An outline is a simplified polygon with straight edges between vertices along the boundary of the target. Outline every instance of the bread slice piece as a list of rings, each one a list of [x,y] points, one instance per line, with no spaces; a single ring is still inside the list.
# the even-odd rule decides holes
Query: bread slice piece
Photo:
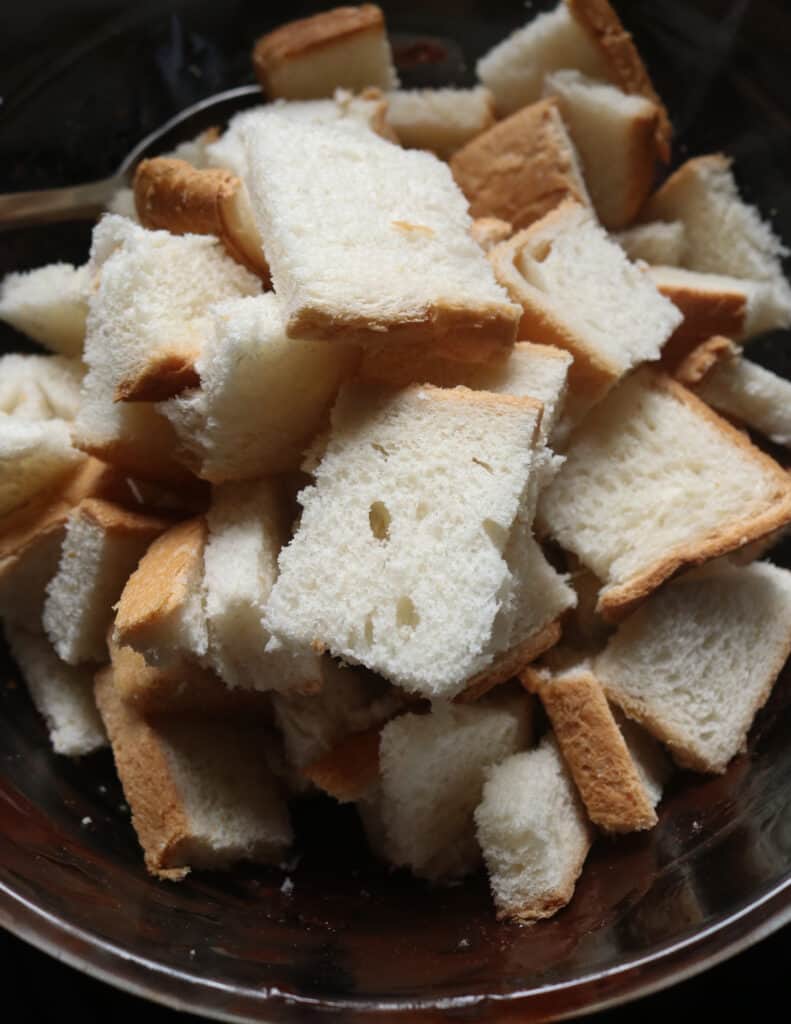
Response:
[[[110,502],[95,498],[85,498],[69,517],[57,573],[48,585],[42,620],[45,630],[59,657],[72,666],[86,661],[103,662],[107,659],[106,636],[113,617],[113,606],[119,598],[127,579],[150,543],[171,524],[167,520],[132,512]]]
[[[565,464],[539,500],[540,523],[565,548],[573,553],[604,582],[597,608],[607,620],[618,621],[672,574],[737,549],[781,527],[791,519],[791,487],[788,474],[679,383],[653,369],[642,368],[626,379],[607,401],[591,412],[570,441]]]
[[[67,356],[79,356],[82,351],[88,311],[89,286],[89,274],[86,266],[77,267],[66,263],[56,263],[25,272],[8,274],[0,285],[0,320],[4,321],[52,351]]]
[[[228,255],[261,278],[265,288],[270,284],[269,270],[243,181],[229,171],[211,168],[197,169],[181,159],[158,157],[142,161],[136,168],[134,179],[135,202],[139,223],[145,228],[166,230],[175,235],[194,234],[213,235],[220,239]]]
[[[657,289],[641,270],[629,262],[620,247],[605,235],[588,209],[569,200],[530,227],[494,249],[490,256],[497,277],[523,309],[519,336],[566,349],[575,357],[569,372],[569,390],[577,416],[601,399],[622,376],[639,363],[657,358],[663,345],[681,322],[681,314]]]
[[[714,337],[696,349],[677,370],[676,377],[716,410],[763,435],[776,444],[791,447],[791,382],[744,358],[739,347],[726,338]]]
[[[485,257],[469,233],[471,224],[466,202],[446,166],[430,153],[403,150],[348,119],[330,124],[309,124],[273,115],[248,132],[248,155],[255,169],[248,182],[257,223],[265,244],[275,289],[284,303],[287,335],[298,338],[347,341],[380,348],[397,342],[437,346],[455,358],[481,362],[514,342],[519,311],[496,282]]]
[[[521,677],[529,691],[538,694],[550,720],[559,748],[571,774],[591,822],[608,832],[620,833],[652,828],[658,822],[655,808],[663,779],[660,750],[646,763],[655,784],[649,792],[600,684],[585,664],[556,673],[528,666]]]
[[[372,669],[407,690],[431,697],[452,697],[463,689],[467,680],[491,665],[499,652],[493,630],[504,592],[512,585],[512,574],[504,553],[527,492],[541,407],[535,400],[457,389],[412,386],[401,390],[364,384],[343,388],[332,414],[332,433],[313,485],[300,493],[303,514],[296,536],[280,555],[280,574],[270,596],[266,624],[283,644],[297,651],[313,646]]]
[[[299,469],[304,451],[315,434],[325,425],[329,409],[343,378],[351,375],[359,361],[359,352],[350,346],[287,338],[281,301],[271,292],[259,296],[230,300],[212,307],[205,343],[195,365],[201,385],[157,407],[173,425],[181,442],[180,457],[198,475],[213,482],[252,478]]]
[[[9,353],[0,357],[0,411],[18,418],[37,421],[56,419],[73,421],[78,410],[80,389],[84,368],[78,359],[55,356],[45,356]]]
[[[372,85],[384,90],[396,88],[398,83],[381,8],[372,4],[363,4],[355,7],[340,7],[282,25],[257,40],[253,52],[253,67],[263,90],[269,97],[299,100],[332,95],[337,87],[358,91]]]
[[[309,782],[341,803],[356,803],[374,796],[378,786],[380,729],[374,728],[346,736],[331,750],[309,765],[303,773]]]
[[[596,658],[594,670],[610,699],[667,745],[681,767],[707,772],[721,772],[743,747],[754,716],[766,699],[791,650],[791,573],[764,562],[737,568],[724,560],[698,573],[679,579],[652,596],[648,602],[620,626],[603,653]]]
[[[510,222],[515,230],[528,227],[566,199],[572,199],[589,206],[590,200],[576,150],[563,121],[557,100],[550,97],[524,108],[477,136],[451,158],[450,166],[456,181],[468,199],[473,217],[497,217]]]
[[[30,421],[0,412],[0,517],[27,503],[38,494],[52,488],[74,471],[85,456],[72,446],[69,425],[62,420]]]
[[[445,88],[404,90],[389,92],[387,96],[388,105],[387,118],[401,144],[406,147],[429,150],[446,161],[456,151],[493,124],[495,120],[493,98],[488,89],[480,86],[470,89]]]
[[[689,159],[662,185],[643,210],[642,217],[646,220],[682,221],[684,225],[684,250],[682,265],[690,270],[742,278],[767,284],[769,292],[762,305],[762,316],[754,329],[763,331],[791,326],[791,285],[784,276],[781,259],[788,251],[758,210],[744,202],[740,195],[731,167],[732,160],[720,153]]]
[[[381,781],[378,802],[386,837],[387,859],[394,865],[408,867],[414,874],[431,880],[459,878],[475,870],[481,858],[476,839],[473,815],[481,796],[486,770],[530,744],[532,729],[532,701],[526,695],[504,701],[484,702],[468,707],[436,703],[429,714],[404,713],[387,724],[381,732],[379,754]]]
[[[52,748],[56,753],[71,757],[83,756],[108,745],[107,737],[93,697],[93,672],[64,664],[56,655],[46,637],[24,625],[5,621],[5,633],[12,655],[22,674],[34,704],[46,723]]]
[[[258,725],[244,727],[237,721],[231,723],[166,716],[148,721],[122,699],[114,684],[112,668],[98,673],[95,686],[96,699],[111,741],[116,766],[132,816],[132,822],[145,855],[145,864],[151,874],[177,881],[193,869],[223,869],[243,860],[278,864],[293,840],[288,813],[263,756],[267,733]]]
[[[553,915],[571,900],[577,880],[593,840],[593,831],[554,738],[549,733],[535,750],[514,754],[492,770],[484,785],[482,798],[475,812],[476,834],[485,859],[498,918],[528,924]]]
[[[660,266],[679,266],[683,257],[684,243],[684,224],[680,221],[654,221],[647,223],[634,225],[615,234],[615,238],[632,261],[641,260],[651,265]]]
[[[481,217],[474,220],[470,229],[472,237],[481,247],[487,253],[499,243],[508,239],[513,232],[513,226],[508,222],[495,217]]]
[[[141,653],[151,666],[169,666],[188,655],[198,658],[205,656],[208,649],[208,632],[203,602],[203,563],[208,531],[205,518],[198,517],[175,525],[160,536],[150,545],[126,583],[117,606],[113,635],[115,644],[130,647]]]
[[[575,70],[562,70],[546,76],[543,87],[544,96],[556,98],[580,160],[590,199],[602,224],[611,231],[629,225],[636,217],[652,189],[659,158],[657,131],[662,111],[656,104],[640,95],[630,95],[615,86],[588,78]]]

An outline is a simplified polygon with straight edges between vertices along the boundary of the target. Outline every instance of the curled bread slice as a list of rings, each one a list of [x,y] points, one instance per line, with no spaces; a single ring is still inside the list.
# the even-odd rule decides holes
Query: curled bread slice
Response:
[[[684,241],[684,224],[680,221],[654,221],[644,224],[638,224],[616,233],[615,238],[624,249],[630,259],[634,261],[641,260],[653,266],[680,266],[683,257]]]
[[[495,121],[493,101],[490,91],[480,86],[470,89],[441,88],[393,91],[387,94],[387,119],[401,145],[406,147],[430,150],[443,159],[448,159],[453,153],[492,125]]]
[[[140,224],[148,229],[163,229],[175,234],[208,234],[218,237],[231,257],[261,277],[265,287],[269,285],[269,270],[244,184],[240,178],[228,171],[210,168],[198,170],[183,160],[159,157],[142,161],[136,169],[134,180],[135,203]]]
[[[83,348],[90,288],[90,277],[86,266],[77,267],[66,263],[55,263],[24,272],[6,275],[0,286],[0,318],[52,351],[67,356],[79,356]]]
[[[570,198],[589,205],[590,200],[574,145],[565,126],[556,99],[545,99],[526,107],[483,132],[454,154],[450,162],[454,178],[468,199],[472,217],[497,217],[511,223],[514,230],[528,227],[563,201]]]
[[[376,86],[385,90],[396,88],[398,84],[381,9],[372,3],[355,7],[349,6],[340,7],[282,25],[257,40],[253,52],[253,66],[263,90],[269,97],[299,100],[332,95],[336,88],[341,87],[357,91],[368,86]]]

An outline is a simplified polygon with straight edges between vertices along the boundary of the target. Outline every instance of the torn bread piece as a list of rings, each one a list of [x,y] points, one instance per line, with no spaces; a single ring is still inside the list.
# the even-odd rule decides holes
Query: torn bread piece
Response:
[[[179,881],[192,869],[221,870],[242,861],[279,863],[293,840],[287,809],[266,764],[267,732],[258,725],[242,727],[239,722],[210,721],[168,716],[147,720],[121,697],[115,686],[113,669],[105,669],[96,676],[95,696],[111,742],[115,763],[149,872],[161,878]]]
[[[7,274],[0,285],[0,319],[52,351],[65,356],[79,356],[82,351],[85,334],[90,286],[90,277],[87,266],[76,267],[66,263],[55,263],[24,272]]]
[[[476,363],[504,351],[515,339],[519,311],[496,282],[482,251],[472,238],[467,204],[446,166],[430,153],[403,150],[351,121],[310,125],[272,115],[269,126],[263,121],[248,133],[248,152],[255,169],[248,182],[255,215],[266,246],[275,289],[284,305],[287,335],[298,338],[345,341],[381,348],[397,343],[436,347],[452,357]]]
[[[0,517],[19,508],[43,492],[50,490],[76,469],[85,458],[84,454],[73,447],[69,425],[60,419],[33,422],[0,411]]]
[[[470,203],[472,217],[497,217],[510,222],[515,230],[528,227],[567,198],[589,206],[590,199],[576,151],[562,118],[557,99],[552,98],[539,101],[499,122],[458,151],[449,162],[453,176]]]
[[[398,88],[398,78],[394,67],[383,14],[378,5],[364,4],[356,7],[344,6],[284,24],[258,39],[253,50],[253,67],[263,90],[268,97],[298,100],[329,96],[339,87],[357,91],[373,85],[384,90]]]
[[[113,503],[96,498],[85,498],[69,516],[57,573],[48,584],[42,619],[45,630],[59,657],[68,664],[75,665],[86,661],[103,662],[107,657],[106,635],[113,618],[113,606],[119,598],[127,579],[150,543],[171,524],[168,520],[133,512]]]
[[[661,752],[649,739],[635,756],[629,745],[629,734],[622,731],[608,703],[601,685],[585,663],[559,672],[528,666],[521,677],[526,688],[539,696],[550,720],[557,743],[592,822],[607,832],[620,833],[652,828],[658,822],[655,809],[668,771]]]
[[[477,836],[485,860],[498,918],[528,924],[553,915],[569,902],[593,840],[593,831],[553,735],[547,734],[537,749],[512,755],[491,771],[484,785],[482,798],[475,812]]]
[[[761,314],[753,328],[755,333],[791,326],[791,287],[783,272],[781,260],[788,251],[755,206],[748,205],[741,197],[731,168],[732,160],[721,153],[689,159],[658,190],[642,211],[643,220],[681,221],[684,225],[684,247],[682,265],[692,271],[731,276],[765,284],[768,290],[761,303]]]
[[[179,458],[200,477],[216,483],[298,470],[306,447],[327,421],[329,408],[343,379],[351,375],[359,363],[360,353],[350,346],[289,338],[286,334],[282,305],[273,292],[258,296],[229,300],[212,307],[205,342],[195,365],[201,385],[157,407],[173,425],[180,441]]]
[[[84,373],[84,367],[78,359],[59,356],[46,356],[9,353],[0,356],[0,411],[22,419],[37,421],[59,419],[69,422],[73,421],[78,410],[81,383]]]
[[[340,803],[355,803],[370,797],[375,793],[379,778],[379,758],[380,728],[371,728],[345,737],[331,750],[307,766],[303,772],[306,779],[318,789],[330,795]]]
[[[753,362],[743,358],[740,348],[727,338],[717,337],[710,339],[692,353],[677,369],[675,376],[708,404],[721,413],[749,427],[780,446],[791,447],[791,382]]]
[[[680,323],[683,316],[638,267],[630,263],[620,247],[605,234],[588,209],[569,200],[521,233],[495,248],[490,255],[496,276],[523,309],[519,336],[566,349],[575,358],[569,372],[570,413],[578,418],[605,395],[622,376],[639,363],[658,358],[663,345]]]
[[[680,221],[654,221],[647,223],[634,225],[615,234],[615,239],[622,247],[632,261],[641,260],[650,265],[659,266],[680,266],[683,257],[684,241],[684,224]]]
[[[280,574],[269,598],[266,625],[286,647],[299,651],[315,647],[376,671],[408,691],[431,697],[452,697],[510,647],[510,628],[495,629],[504,594],[515,581],[505,551],[527,496],[542,406],[533,399],[416,385],[398,390],[370,383],[364,388],[347,386],[341,392],[332,413],[332,430],[312,486],[301,491],[302,516],[296,535],[280,555]]]
[[[543,92],[546,97],[555,97],[579,157],[590,200],[603,226],[610,230],[616,230],[630,224],[636,217],[652,189],[658,162],[657,133],[661,112],[655,103],[639,95],[629,95],[615,86],[588,78],[573,69],[551,73],[544,79]]]
[[[603,583],[597,607],[606,620],[619,621],[673,574],[744,546],[791,521],[791,478],[782,468],[678,382],[650,368],[641,368],[621,383],[618,389],[588,415],[583,426],[571,437],[564,465],[539,500],[540,525],[564,548],[574,553]]]
[[[117,607],[113,635],[114,644],[132,648],[143,655],[146,661],[152,666],[168,666],[190,655],[196,659],[205,656],[208,649],[208,633],[203,601],[203,564],[208,531],[205,518],[197,517],[175,525],[153,541],[126,582]]]
[[[5,622],[5,634],[13,657],[19,667],[36,708],[45,720],[51,745],[55,753],[71,757],[80,757],[107,746],[108,740],[93,696],[93,670],[70,667],[58,658],[48,640],[42,633],[33,631],[29,625]]]
[[[241,179],[229,171],[210,168],[198,170],[184,160],[158,157],[142,161],[136,168],[134,179],[135,202],[139,223],[146,229],[164,229],[175,235],[193,234],[217,236],[232,258],[260,277],[265,287],[269,285],[269,270],[244,184]]]
[[[525,694],[504,700],[486,701],[467,707],[437,702],[429,714],[404,713],[387,724],[381,732],[379,747],[380,787],[375,799],[384,830],[386,859],[395,866],[406,866],[420,878],[450,880],[467,875],[477,867],[482,856],[476,839],[473,815],[480,798],[487,769],[528,746],[532,736],[532,699]]]
[[[430,150],[442,159],[446,160],[472,139],[490,127],[495,121],[493,98],[488,89],[479,86],[471,89],[452,88],[401,90],[387,93],[387,119],[400,143],[407,148]]]
[[[513,226],[508,222],[496,217],[480,217],[473,220],[470,232],[473,238],[487,254],[496,245],[508,239],[513,233]]]
[[[610,699],[622,707],[625,713],[667,745],[675,760],[683,767],[702,772],[723,772],[732,758],[743,749],[754,716],[766,700],[791,650],[791,573],[764,562],[737,568],[724,560],[700,572],[688,575],[659,590],[619,628],[603,653],[595,659],[594,670]]]

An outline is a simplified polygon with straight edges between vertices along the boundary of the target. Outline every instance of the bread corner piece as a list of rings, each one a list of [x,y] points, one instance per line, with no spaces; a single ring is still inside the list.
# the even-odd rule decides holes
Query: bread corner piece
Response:
[[[666,745],[679,765],[700,772],[723,772],[732,758],[744,748],[747,734],[757,711],[763,706],[791,650],[791,573],[767,563],[736,567],[724,560],[681,578],[658,591],[619,628],[604,651],[595,659],[594,670],[609,699]]]
[[[571,900],[577,880],[593,840],[593,830],[553,736],[549,733],[535,750],[513,754],[492,770],[484,786],[482,799],[475,812],[477,835],[485,860],[498,918],[528,924],[553,915]]]
[[[393,63],[382,10],[377,5],[363,4],[355,7],[349,6],[340,7],[285,24],[258,39],[253,50],[253,67],[263,90],[272,99],[300,100],[332,96],[336,88],[341,87],[357,91],[373,85],[384,90],[397,88],[398,80]]]
[[[472,140],[451,158],[450,165],[454,178],[470,202],[472,217],[496,217],[510,222],[516,230],[528,227],[567,198],[589,206],[590,200],[576,150],[565,126],[556,98],[541,100],[512,114]]]
[[[396,140],[405,147],[430,150],[442,159],[447,159],[456,151],[493,124],[495,120],[492,96],[483,86],[468,89],[451,88],[399,90],[387,94],[387,120],[394,131]]]
[[[481,249],[471,237],[468,207],[447,166],[430,153],[404,150],[349,119],[328,124],[304,123],[278,115],[276,110],[248,130],[247,141],[252,172],[248,183],[257,223],[265,242],[274,286],[283,303],[289,337],[348,342],[381,349],[395,344],[436,348],[452,358],[478,363],[506,351],[515,339],[519,311],[496,281]]]
[[[682,570],[737,549],[780,528],[791,520],[791,485],[787,472],[679,383],[651,368],[642,368],[628,377],[603,403],[589,413],[582,427],[571,436],[563,467],[539,499],[539,524],[562,546],[576,555],[604,583],[596,609],[609,621],[619,621],[668,578]]]
[[[115,687],[112,668],[99,672],[95,685],[96,700],[111,741],[115,762],[149,872],[161,878],[178,881],[192,869],[221,870],[244,860],[265,863],[279,863],[293,839],[287,810],[267,766],[265,755],[266,735],[258,725],[244,727],[239,722],[201,721],[177,715],[148,720],[123,700]]]

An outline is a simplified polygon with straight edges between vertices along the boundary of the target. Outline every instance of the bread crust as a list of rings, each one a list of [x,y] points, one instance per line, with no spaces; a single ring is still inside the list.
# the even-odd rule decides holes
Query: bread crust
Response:
[[[154,452],[147,450],[141,451],[137,443],[124,439],[116,439],[101,443],[75,437],[74,446],[105,463],[109,463],[117,470],[144,480],[174,485],[196,487],[199,483],[193,474],[171,456],[168,451]],[[163,417],[163,423],[172,430],[169,423]]]
[[[376,785],[379,775],[379,748],[381,727],[376,727],[347,736],[328,752],[302,770],[302,775],[320,789],[341,802],[351,802],[360,800]]]
[[[171,519],[132,511],[116,503],[100,498],[86,497],[77,506],[76,513],[79,517],[90,520],[108,534],[144,537],[149,536],[153,539],[173,524]]]
[[[684,315],[684,319],[663,347],[661,358],[662,367],[672,371],[703,341],[715,335],[738,336],[743,332],[747,309],[747,291],[739,288],[728,290],[723,288],[718,291],[697,287],[694,282],[662,280],[660,276],[651,275],[658,290],[667,298],[671,300]]]
[[[657,137],[661,120],[661,108],[655,105],[653,111],[638,115],[633,121],[629,133],[627,148],[627,162],[631,172],[623,199],[622,216],[619,223],[610,225],[611,229],[622,229],[633,223],[652,190],[656,174],[656,164],[661,158]]]
[[[671,396],[717,428],[729,442],[749,455],[777,482],[771,502],[764,511],[723,527],[712,529],[706,536],[682,543],[671,549],[655,562],[622,583],[605,586],[600,593],[596,609],[607,622],[618,623],[640,604],[661,584],[682,571],[738,549],[775,531],[791,522],[791,476],[772,459],[752,444],[747,436],[718,415],[698,397],[666,374],[650,370],[650,386]]]
[[[573,778],[591,821],[609,833],[622,833],[652,828],[657,823],[657,816],[610,708],[601,685],[592,673],[583,669],[555,675],[527,668],[521,678],[528,691],[537,693],[550,719],[560,750]]]
[[[722,153],[715,153],[689,159],[668,177],[647,203],[640,214],[640,221],[645,222],[668,219],[662,214],[662,209],[666,201],[678,191],[683,192],[695,178],[707,170],[726,171],[730,169],[733,160]]]
[[[674,377],[683,385],[692,389],[697,385],[701,383],[711,370],[721,363],[737,356],[740,351],[739,347],[727,337],[719,336],[714,336],[696,348],[679,364],[674,373]]]
[[[454,702],[463,704],[474,703],[495,687],[517,676],[524,669],[526,665],[554,646],[559,642],[562,630],[560,620],[556,620],[544,626],[524,642],[503,655],[488,668],[484,670],[469,681],[464,691],[455,698]]]
[[[491,216],[483,216],[475,219],[470,230],[472,237],[481,247],[487,253],[496,245],[508,239],[513,233],[513,225],[507,221]]]
[[[494,217],[510,223],[515,231],[528,227],[566,199],[570,198],[589,206],[589,198],[575,162],[575,155],[565,130],[556,98],[549,97],[523,108],[476,137],[455,153],[450,161],[450,168],[457,183],[469,200],[473,218]]]
[[[660,158],[665,163],[669,162],[671,153],[672,125],[667,111],[653,84],[631,36],[624,28],[608,0],[566,0],[566,5],[571,14],[599,49],[607,64],[613,81],[626,93],[642,95],[654,103],[659,111],[655,132],[657,150]]]
[[[200,352],[197,347],[191,351],[159,351],[150,355],[146,363],[134,377],[126,377],[117,384],[113,401],[134,402],[154,402],[165,401],[178,395],[182,392],[200,386],[200,378],[195,364]]]

